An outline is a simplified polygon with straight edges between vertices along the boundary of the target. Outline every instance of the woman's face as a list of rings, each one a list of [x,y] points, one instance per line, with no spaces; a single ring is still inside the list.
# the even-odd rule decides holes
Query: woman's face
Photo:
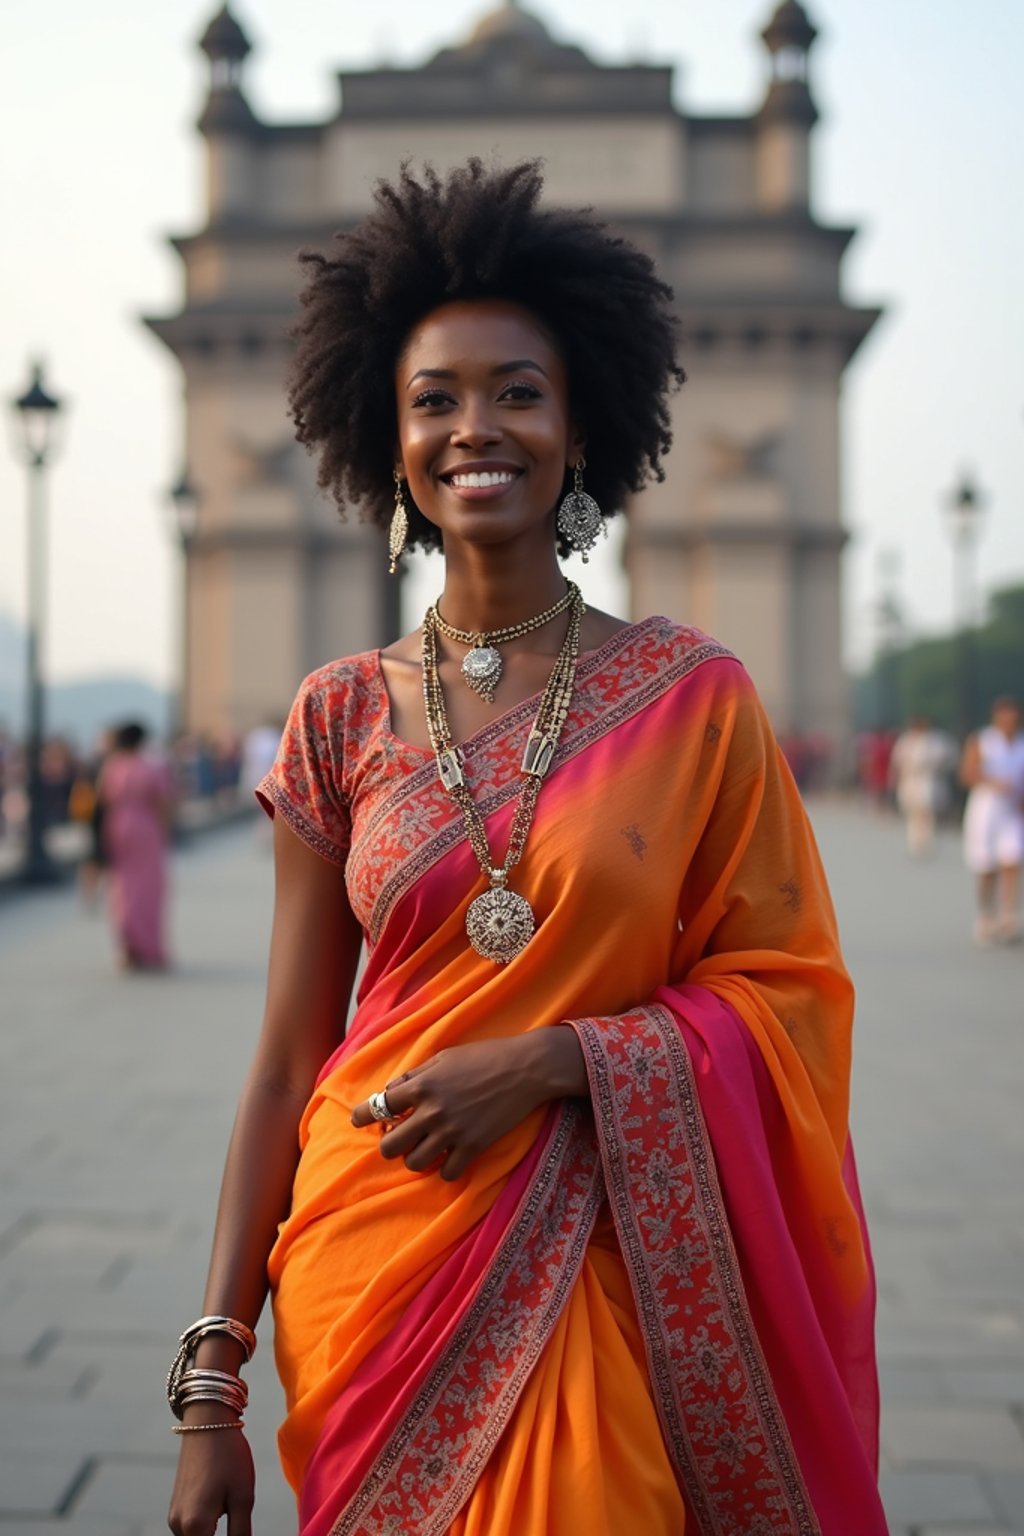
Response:
[[[398,442],[396,466],[424,517],[440,529],[446,541],[456,538],[479,544],[500,544],[544,527],[553,518],[568,467],[581,455],[583,439],[570,418],[566,366],[547,332],[526,308],[501,300],[454,301],[431,312],[410,333],[396,367]]]
[[[1007,738],[1012,740],[1019,732],[1021,727],[1021,711],[1015,703],[1006,702],[995,707],[992,714],[993,723]]]

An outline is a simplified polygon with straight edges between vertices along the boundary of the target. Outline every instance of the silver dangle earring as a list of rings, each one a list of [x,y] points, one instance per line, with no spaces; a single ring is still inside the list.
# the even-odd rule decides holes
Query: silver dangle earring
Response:
[[[588,563],[588,552],[596,545],[599,535],[607,536],[606,521],[597,502],[583,487],[583,472],[586,460],[581,456],[574,465],[574,489],[563,498],[557,516],[557,529],[575,551],[581,554],[584,563]]]
[[[395,490],[395,505],[388,532],[389,572],[392,576],[397,574],[398,562],[405,548],[409,528],[408,515],[403,492],[402,480],[399,472],[394,470]]]

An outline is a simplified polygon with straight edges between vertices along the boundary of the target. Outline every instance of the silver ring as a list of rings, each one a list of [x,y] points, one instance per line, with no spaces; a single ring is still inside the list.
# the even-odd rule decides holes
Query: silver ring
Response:
[[[395,1117],[387,1101],[386,1089],[370,1094],[368,1101],[368,1105],[372,1118],[377,1121],[393,1121]]]

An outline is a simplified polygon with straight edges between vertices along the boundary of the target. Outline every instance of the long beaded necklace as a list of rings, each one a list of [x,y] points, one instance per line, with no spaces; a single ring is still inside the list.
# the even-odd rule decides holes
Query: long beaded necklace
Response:
[[[566,635],[546,686],[527,741],[521,765],[522,780],[504,861],[499,867],[494,863],[483,819],[465,782],[461,754],[452,741],[439,672],[437,638],[440,627],[435,606],[428,610],[424,620],[422,650],[424,700],[428,730],[441,783],[459,805],[473,851],[490,883],[489,889],[473,900],[467,913],[466,928],[471,945],[479,955],[503,965],[516,957],[530,941],[535,929],[534,911],[525,897],[508,888],[508,876],[522,856],[543,781],[553,759],[571,704],[580,640],[580,624],[586,608],[578,588],[571,582],[568,596],[569,620]]]
[[[493,631],[465,631],[449,624],[442,616],[439,609],[439,600],[433,604],[431,610],[437,628],[446,638],[470,647],[462,663],[462,674],[468,686],[488,703],[494,701],[495,691],[502,675],[503,663],[497,646],[522,637],[542,627],[569,608],[573,601],[574,585],[570,582],[563,597],[547,610],[531,619]]]

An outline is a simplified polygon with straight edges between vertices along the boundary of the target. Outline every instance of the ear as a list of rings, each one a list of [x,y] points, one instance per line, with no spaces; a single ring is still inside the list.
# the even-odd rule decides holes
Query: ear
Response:
[[[573,421],[569,443],[570,468],[574,467],[576,462],[584,453],[586,445],[586,434],[581,422]]]

